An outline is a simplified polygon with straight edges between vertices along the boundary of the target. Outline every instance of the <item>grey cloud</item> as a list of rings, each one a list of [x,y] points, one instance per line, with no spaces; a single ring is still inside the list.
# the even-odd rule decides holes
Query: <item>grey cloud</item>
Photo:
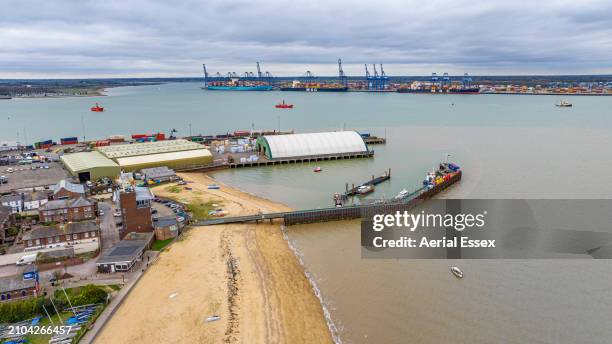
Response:
[[[513,73],[581,73],[612,72],[612,18],[612,4],[605,1],[490,1],[468,0],[440,1],[342,1],[338,0],[286,1],[276,0],[254,1],[219,0],[201,1],[65,1],[53,0],[41,2],[8,0],[3,2],[3,10],[0,14],[0,77],[89,76],[194,76],[199,74],[201,62],[205,62],[215,71],[252,70],[254,61],[260,60],[275,75],[303,73],[307,68],[321,74],[334,73],[336,59],[340,57],[347,63],[347,71],[362,74],[361,63],[383,62],[390,74],[429,74],[433,68],[445,68],[450,72],[461,72],[502,74]]]

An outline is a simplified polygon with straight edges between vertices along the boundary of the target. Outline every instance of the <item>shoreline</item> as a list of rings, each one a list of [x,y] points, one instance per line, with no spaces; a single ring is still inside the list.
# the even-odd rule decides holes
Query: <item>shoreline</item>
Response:
[[[139,283],[96,338],[96,343],[173,342],[232,343],[333,343],[331,329],[324,313],[325,307],[316,295],[316,290],[282,230],[280,222],[255,224],[238,224],[191,228],[159,255],[159,259],[146,272]],[[159,186],[152,191],[161,196],[169,196],[183,202],[216,202],[232,216],[251,214],[261,211],[285,211],[291,209],[285,205],[257,197],[221,183],[201,173],[179,173],[186,180],[191,181],[192,191],[183,190],[179,193],[169,193],[163,189],[169,185]],[[214,182],[222,186],[220,190],[208,190],[207,185]],[[218,315],[222,319],[212,322],[204,321],[210,315]],[[131,329],[129,333],[123,331],[127,326]]]

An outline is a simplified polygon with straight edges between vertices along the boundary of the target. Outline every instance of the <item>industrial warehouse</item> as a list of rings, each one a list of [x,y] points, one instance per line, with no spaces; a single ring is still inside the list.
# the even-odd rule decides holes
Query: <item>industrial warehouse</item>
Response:
[[[103,177],[114,179],[119,175],[120,171],[131,172],[147,168],[165,166],[176,170],[197,168],[209,165],[213,162],[212,154],[202,145],[182,139],[175,140],[127,144],[97,147],[95,151],[61,155],[61,160],[71,174],[81,181],[96,180]]]
[[[368,152],[368,148],[361,135],[355,131],[340,131],[338,132],[331,132],[311,133],[280,135],[261,136],[257,140],[257,151],[271,160],[277,159],[330,156],[328,155],[339,155],[360,154]]]
[[[69,154],[65,154],[60,157],[61,161],[66,168],[73,176],[78,178],[82,182],[93,180],[97,180],[104,177],[115,178],[120,174],[120,168],[118,164],[112,160],[97,152],[93,151],[94,152],[84,152]]]

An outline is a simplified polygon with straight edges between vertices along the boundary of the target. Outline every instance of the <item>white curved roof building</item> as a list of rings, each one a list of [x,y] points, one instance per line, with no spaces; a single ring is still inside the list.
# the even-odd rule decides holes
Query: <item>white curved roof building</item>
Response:
[[[367,152],[368,148],[360,134],[354,131],[341,131],[337,132],[307,133],[300,134],[272,135],[259,137],[257,141],[257,150],[265,155],[270,159],[276,159],[298,157],[350,153]]]

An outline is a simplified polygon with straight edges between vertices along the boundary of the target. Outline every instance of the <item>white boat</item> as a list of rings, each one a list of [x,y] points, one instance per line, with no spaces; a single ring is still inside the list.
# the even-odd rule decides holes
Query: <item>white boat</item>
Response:
[[[210,316],[206,318],[206,322],[211,322],[216,321],[221,319],[220,316],[214,315],[212,316]]]
[[[563,100],[561,101],[559,103],[555,104],[557,107],[572,107],[572,104],[567,101]]]
[[[453,266],[450,268],[450,272],[458,278],[463,278],[463,274],[462,270],[455,266]]]
[[[411,193],[408,190],[404,189],[403,188],[395,197],[395,199],[402,199],[409,195]]]
[[[373,185],[362,185],[357,188],[357,193],[361,195],[364,195],[374,191],[374,189],[375,189]]]

